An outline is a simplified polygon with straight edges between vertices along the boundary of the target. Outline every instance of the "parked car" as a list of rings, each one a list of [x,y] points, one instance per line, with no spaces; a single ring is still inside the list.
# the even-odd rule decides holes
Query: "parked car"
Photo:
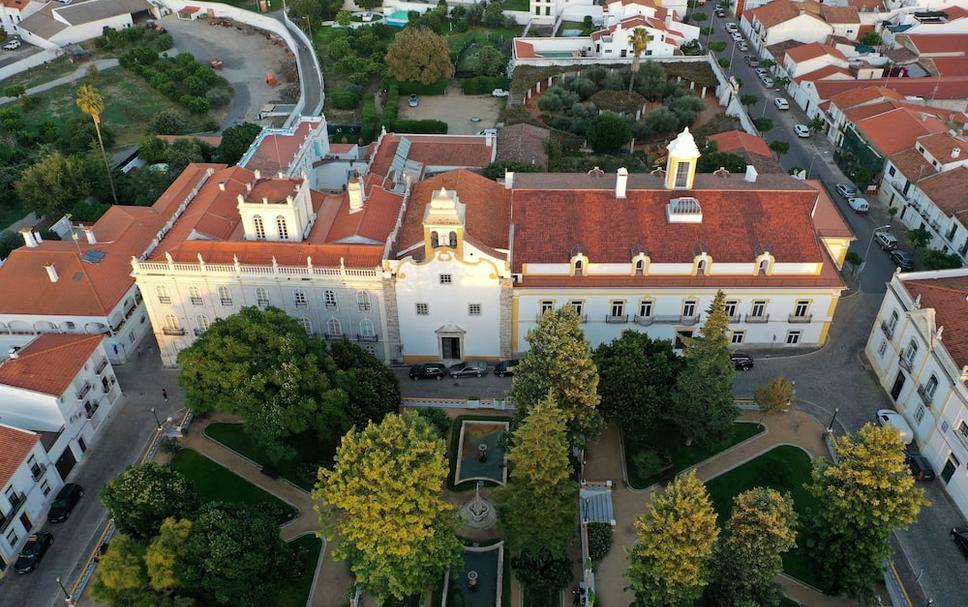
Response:
[[[748,371],[754,367],[754,359],[750,354],[739,352],[733,352],[730,357],[735,369],[744,371]]]
[[[900,269],[906,271],[910,271],[914,269],[914,259],[912,254],[907,251],[897,249],[890,252],[889,256],[892,262]]]
[[[510,92],[504,89],[497,88],[492,91],[492,96],[497,97],[508,97]]]
[[[765,88],[770,89],[774,88],[774,84],[775,84],[773,79],[769,77],[762,78],[762,82]]]
[[[746,42],[741,40],[739,40],[737,46],[738,50],[742,52],[746,52],[750,49],[749,48]]]
[[[744,62],[749,66],[754,68],[760,66],[760,61],[756,58],[748,55],[744,58]]]
[[[738,31],[738,27],[736,23],[730,22],[728,22],[725,26],[725,28],[727,32],[732,33]]]
[[[500,377],[513,376],[515,367],[519,364],[519,360],[515,359],[511,359],[507,360],[501,361],[494,366],[494,375]]]
[[[84,494],[83,488],[79,485],[72,483],[68,483],[63,486],[54,499],[48,514],[48,523],[59,523],[67,520],[79,500]]]
[[[913,441],[914,435],[910,426],[904,418],[896,411],[889,409],[882,409],[877,411],[876,416],[877,423],[882,426],[891,426],[897,429],[900,433],[902,442],[906,445],[910,445]]]
[[[410,366],[409,376],[411,380],[422,379],[434,379],[439,380],[446,376],[448,372],[447,366],[442,363],[420,363]]]
[[[857,191],[855,187],[848,184],[839,183],[834,186],[836,191],[841,197],[848,198],[857,196]]]
[[[412,94],[409,96],[408,103],[409,107],[418,107],[419,103],[419,98],[416,94]]]
[[[732,33],[731,31],[731,36],[734,41],[739,42],[743,41],[743,37],[741,33],[737,31],[733,31]]]
[[[965,558],[968,559],[968,528],[954,528],[950,531],[953,540],[962,553]]]
[[[917,453],[908,453],[905,459],[916,481],[929,481],[935,479],[935,474],[929,461],[923,456]]]
[[[870,206],[867,200],[861,197],[852,197],[847,199],[847,202],[851,209],[859,213],[865,213],[869,211]]]
[[[15,563],[14,568],[18,574],[26,574],[35,570],[53,542],[53,537],[50,532],[41,531],[29,536]]]
[[[778,110],[789,110],[789,104],[787,100],[781,97],[775,97],[774,100],[774,104]]]
[[[898,248],[898,242],[895,236],[890,231],[877,231],[874,235],[874,240],[881,249],[887,251],[892,251]]]
[[[465,361],[451,366],[448,371],[451,378],[466,377],[481,377],[489,373],[486,362],[482,361]]]
[[[726,16],[726,12],[725,10],[721,8],[716,8],[715,13],[716,17],[720,18],[724,18]]]
[[[801,138],[808,138],[810,135],[810,130],[808,126],[803,124],[796,124],[794,127],[795,134]]]
[[[3,45],[2,48],[5,50],[18,50],[21,46],[21,40],[11,40]]]

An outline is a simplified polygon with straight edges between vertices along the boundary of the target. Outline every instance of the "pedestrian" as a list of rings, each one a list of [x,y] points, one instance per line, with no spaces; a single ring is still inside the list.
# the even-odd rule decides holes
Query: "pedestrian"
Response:
[[[167,390],[164,388],[162,388],[161,393],[162,393],[162,397],[167,405],[168,402],[168,397]]]
[[[580,592],[577,588],[573,588],[573,606],[576,607],[578,606],[581,600]]]

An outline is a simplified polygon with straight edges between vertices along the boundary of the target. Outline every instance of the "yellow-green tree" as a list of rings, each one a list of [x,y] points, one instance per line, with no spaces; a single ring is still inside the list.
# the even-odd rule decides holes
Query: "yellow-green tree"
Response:
[[[145,554],[145,563],[151,587],[155,590],[161,592],[170,591],[181,586],[183,582],[180,575],[179,566],[187,554],[187,541],[192,531],[192,521],[185,519],[170,518],[164,520],[160,528],[158,536],[150,543]]]
[[[769,383],[761,386],[757,388],[754,394],[754,400],[760,410],[766,413],[775,413],[787,410],[794,395],[794,385],[781,374]]]
[[[394,36],[394,40],[387,50],[386,61],[390,75],[397,80],[403,82],[417,82],[428,85],[453,76],[454,70],[446,39],[442,36],[426,28],[408,28]]]
[[[99,561],[92,589],[94,597],[100,601],[114,605],[127,599],[142,596],[148,588],[148,581],[144,561],[145,549],[144,545],[123,534],[118,534],[112,538],[109,548]]]
[[[448,473],[444,442],[424,419],[414,412],[387,415],[379,425],[371,423],[363,430],[352,429],[343,438],[331,470],[321,469],[313,495],[327,541],[335,541],[334,559],[350,561],[350,570],[365,590],[382,601],[392,596],[400,599],[423,591],[439,578],[448,566],[460,564],[462,547],[455,533],[459,523],[455,507],[442,499],[440,495]]]
[[[638,607],[679,607],[693,604],[702,594],[710,578],[710,563],[719,533],[716,520],[716,515],[705,487],[696,477],[693,471],[678,478],[663,492],[654,496],[647,511],[638,517],[634,523],[639,541],[628,550],[629,564],[625,574],[636,597],[634,605]]]
[[[633,53],[629,87],[629,93],[633,91],[635,77],[640,67],[640,58],[642,53],[644,53],[652,39],[652,37],[644,27],[634,28],[629,38],[629,43],[631,44]]]
[[[915,487],[914,480],[905,461],[904,448],[899,432],[894,427],[866,424],[860,431],[837,441],[835,448],[839,463],[835,465],[819,460],[815,464],[809,489],[820,502],[810,521],[810,539],[817,547],[819,571],[829,590],[836,593],[844,593],[861,600],[874,601],[873,586],[881,576],[881,565],[892,552],[889,540],[891,533],[916,521],[921,508],[929,504],[922,489]]]
[[[112,194],[113,201],[116,205],[118,202],[110,167],[107,158],[100,128],[101,116],[104,110],[104,101],[103,97],[92,84],[82,84],[79,88],[77,93],[76,102],[81,111],[91,117],[94,124],[102,157],[105,167]]]

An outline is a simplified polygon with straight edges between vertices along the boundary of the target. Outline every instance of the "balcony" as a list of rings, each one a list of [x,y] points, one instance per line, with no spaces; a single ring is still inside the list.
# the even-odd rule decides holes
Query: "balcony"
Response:
[[[338,340],[343,339],[344,335],[342,331],[336,333],[332,333],[327,331],[324,335],[325,339],[330,340]]]
[[[160,304],[171,304],[172,301],[170,296],[158,296],[158,300]]]
[[[741,322],[742,318],[740,314],[728,314],[728,322],[732,324]]]
[[[203,305],[203,301],[201,297],[191,297],[190,300],[192,305],[199,306]]]
[[[931,407],[933,400],[933,393],[928,391],[925,385],[922,384],[917,387],[917,392],[921,399],[923,403],[926,407]]]
[[[99,375],[103,372],[106,367],[108,363],[107,359],[102,359],[96,367],[95,369],[95,373]]]
[[[357,341],[366,342],[379,342],[379,336],[375,334],[367,335],[358,334],[356,335]]]
[[[11,507],[10,511],[4,515],[0,515],[0,534],[5,533],[11,522],[16,520],[19,509],[26,501],[25,497],[23,493],[16,493],[8,497]]]
[[[685,325],[691,326],[697,324],[700,320],[701,316],[697,314],[695,315],[681,315],[679,318],[679,323]]]
[[[889,340],[893,339],[894,333],[894,328],[885,321],[880,322],[880,327],[882,331]]]
[[[307,308],[307,302],[303,301],[296,301],[294,304],[297,309],[302,309]]]
[[[325,302],[324,306],[325,306],[326,309],[337,309],[338,307],[337,303],[333,302]]]
[[[164,335],[171,336],[183,336],[187,333],[184,328],[180,328],[164,327],[162,331]]]
[[[651,315],[635,315],[633,318],[633,322],[640,325],[644,326],[648,326],[652,325],[655,321],[655,317]]]
[[[769,314],[760,314],[758,315],[754,314],[747,314],[745,317],[745,322],[748,323],[760,323],[760,324],[769,322]]]
[[[231,298],[220,298],[221,305],[227,307],[229,307],[233,305],[233,299]]]
[[[913,365],[913,361],[906,356],[902,356],[899,360],[899,366],[903,369],[909,372],[912,370]]]
[[[45,473],[47,469],[47,464],[34,464],[31,469],[31,476],[33,481],[38,481]]]
[[[607,315],[605,318],[605,322],[611,324],[623,324],[628,322],[629,315]]]
[[[788,323],[810,323],[812,320],[812,314],[790,314],[788,318]]]
[[[78,400],[82,400],[86,397],[89,392],[91,388],[91,384],[87,381],[82,388],[77,391],[76,395]]]
[[[90,403],[85,403],[84,407],[85,409],[85,417],[90,420],[96,413],[99,407],[100,402],[92,404]]]

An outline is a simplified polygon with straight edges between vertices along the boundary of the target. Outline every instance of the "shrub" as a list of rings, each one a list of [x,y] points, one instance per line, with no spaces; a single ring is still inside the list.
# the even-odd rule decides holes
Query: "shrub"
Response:
[[[441,438],[446,440],[452,424],[450,417],[441,409],[430,407],[425,408],[419,408],[415,411],[422,417],[433,427]]]
[[[656,451],[651,449],[644,449],[635,455],[632,459],[631,463],[639,478],[649,478],[654,476],[663,470],[667,465]]]
[[[759,118],[754,118],[753,123],[757,130],[763,133],[767,132],[773,129],[773,122],[770,118],[761,117]]]
[[[396,121],[395,128],[396,132],[405,133],[442,134],[446,134],[448,130],[448,126],[445,122],[437,120],[429,120],[400,120]]]
[[[565,86],[570,90],[578,94],[581,99],[584,100],[590,97],[596,92],[597,88],[595,84],[590,78],[582,77],[576,77],[567,79]]]
[[[612,90],[624,90],[626,87],[626,81],[621,72],[617,71],[610,71],[605,77],[602,83],[605,89]]]
[[[448,84],[448,80],[442,80],[432,84],[428,85],[417,82],[398,82],[399,89],[399,93],[405,95],[415,94],[420,95],[438,95],[445,94]]]
[[[359,96],[349,91],[336,91],[330,94],[329,98],[333,107],[342,110],[351,110],[356,109],[359,105],[361,100]]]
[[[609,552],[613,542],[613,529],[610,524],[602,522],[592,522],[587,525],[587,530],[589,546],[589,555],[593,562],[600,562]]]
[[[209,106],[215,108],[227,106],[231,100],[232,94],[231,89],[228,89],[219,87],[208,91],[205,94],[205,98],[208,102]]]
[[[754,395],[754,401],[762,412],[767,413],[773,413],[785,411],[789,406],[794,394],[794,385],[781,374],[768,384],[762,385],[757,388]]]
[[[193,96],[185,96],[180,99],[180,103],[189,110],[192,114],[203,114],[209,111],[209,101],[205,98]]]
[[[586,135],[589,143],[596,152],[611,152],[618,151],[631,137],[631,126],[627,120],[616,114],[609,112],[602,112],[588,123]]]
[[[961,259],[958,255],[953,253],[949,254],[943,252],[939,250],[932,249],[925,251],[922,260],[923,265],[926,270],[956,269],[962,267]]]
[[[399,86],[395,83],[390,83],[387,87],[387,97],[384,109],[383,123],[389,130],[393,130],[398,119],[399,107]]]
[[[507,78],[487,76],[479,76],[471,78],[460,80],[460,86],[463,93],[468,95],[487,94],[491,93],[495,89],[508,89],[511,83]]]
[[[560,97],[554,94],[548,93],[539,99],[538,106],[540,110],[548,112],[556,112],[562,109],[562,101]]]
[[[375,104],[373,99],[368,99],[364,102],[361,114],[361,121],[362,125],[361,132],[361,137],[365,143],[372,141],[376,138],[380,128],[380,123],[376,115]]]
[[[183,448],[178,439],[171,437],[166,437],[161,440],[159,447],[159,450],[163,453],[170,455],[174,455],[181,451]]]
[[[496,161],[484,168],[483,175],[489,179],[496,180],[504,177],[506,171],[516,172],[541,172],[542,168],[538,165],[521,163],[520,162],[504,160],[505,161]]]

